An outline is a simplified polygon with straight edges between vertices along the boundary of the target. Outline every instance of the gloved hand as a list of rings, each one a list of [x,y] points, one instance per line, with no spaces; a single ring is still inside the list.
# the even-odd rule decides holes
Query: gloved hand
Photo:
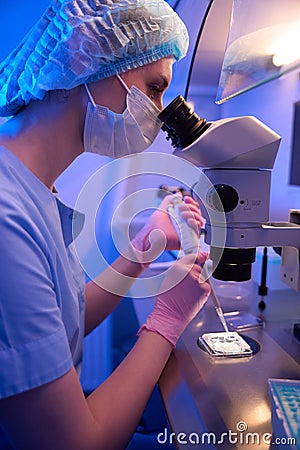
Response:
[[[145,225],[131,242],[137,259],[145,269],[163,250],[176,250],[180,249],[180,240],[177,232],[172,223],[167,209],[175,195],[181,198],[183,196],[179,193],[166,196],[156,210],[150,217]],[[178,206],[181,215],[194,230],[200,236],[200,230],[203,225],[203,219],[197,202],[191,196],[185,196],[182,203]]]
[[[210,293],[210,286],[205,280],[201,274],[201,267],[205,262],[207,255],[206,253],[199,253],[198,255],[192,254],[177,260],[167,273],[160,290],[162,293],[158,295],[153,311],[148,317],[145,324],[139,329],[138,336],[144,330],[152,331],[161,335],[171,343],[174,349],[178,339],[186,327],[204,305]]]

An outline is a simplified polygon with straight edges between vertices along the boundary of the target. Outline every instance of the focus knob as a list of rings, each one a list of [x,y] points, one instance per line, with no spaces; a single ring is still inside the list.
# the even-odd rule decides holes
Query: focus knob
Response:
[[[218,211],[223,212],[221,211],[228,212],[233,211],[237,206],[239,201],[239,197],[237,192],[232,186],[224,184],[217,184],[209,191],[208,198],[208,203],[210,207]]]

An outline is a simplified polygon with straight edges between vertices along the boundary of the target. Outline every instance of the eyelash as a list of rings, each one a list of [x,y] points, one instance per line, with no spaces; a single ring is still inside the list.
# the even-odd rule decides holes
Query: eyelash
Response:
[[[150,93],[149,97],[152,101],[154,99],[156,95],[162,93],[163,91],[164,90],[156,86],[152,86],[151,88],[150,86]]]

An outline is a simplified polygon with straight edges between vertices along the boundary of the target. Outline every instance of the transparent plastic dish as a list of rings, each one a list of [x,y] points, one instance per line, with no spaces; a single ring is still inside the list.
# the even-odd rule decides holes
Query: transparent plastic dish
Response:
[[[211,356],[218,357],[241,357],[252,356],[253,352],[251,346],[236,332],[215,332],[213,333],[206,333],[198,338],[198,342],[199,346],[205,349]]]
[[[263,319],[250,313],[246,312],[233,311],[233,312],[224,313],[224,318],[228,326],[234,330],[239,331],[257,328],[264,327],[265,323]]]

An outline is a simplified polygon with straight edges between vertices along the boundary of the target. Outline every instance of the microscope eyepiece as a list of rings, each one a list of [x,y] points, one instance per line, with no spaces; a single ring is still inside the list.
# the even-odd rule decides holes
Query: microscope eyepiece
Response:
[[[168,135],[167,139],[171,140],[172,146],[178,149],[186,148],[199,138],[209,127],[211,124],[204,119],[199,117],[195,112],[192,112],[191,108],[181,95],[179,95],[165,108],[161,112],[158,117],[164,124],[161,129],[169,134]]]

